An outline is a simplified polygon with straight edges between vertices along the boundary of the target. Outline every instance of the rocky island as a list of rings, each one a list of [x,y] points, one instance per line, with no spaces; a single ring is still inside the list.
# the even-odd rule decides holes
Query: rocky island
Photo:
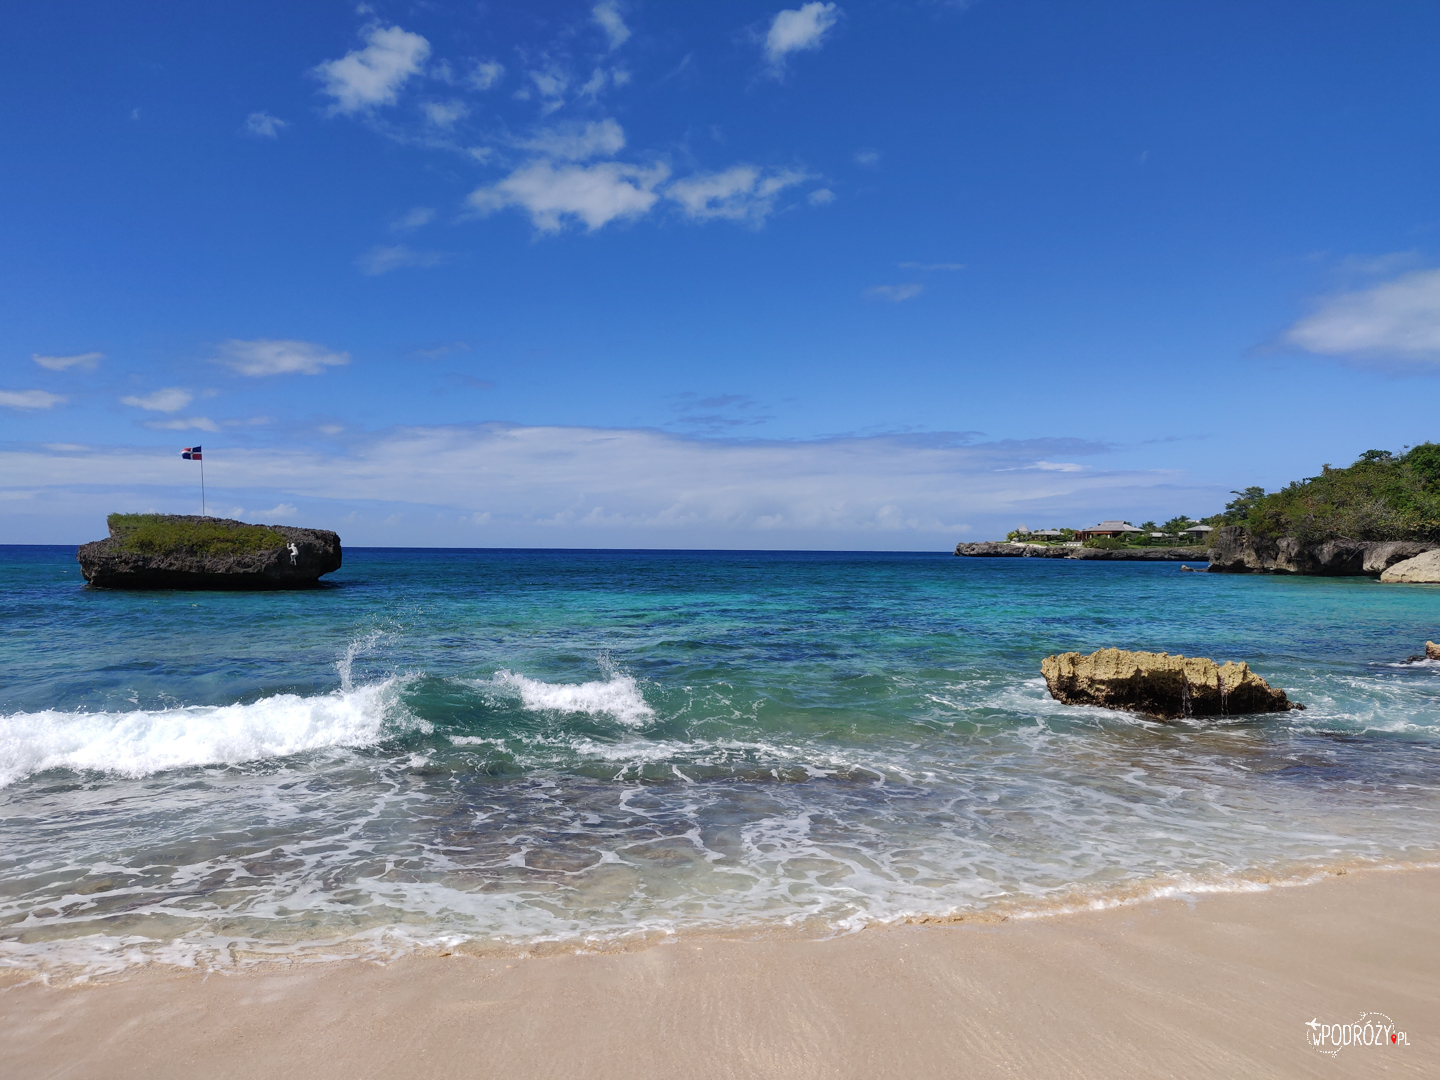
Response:
[[[331,531],[276,525],[253,525],[234,520],[188,515],[112,514],[108,517],[109,537],[80,546],[76,557],[90,587],[121,589],[271,590],[315,587],[320,577],[341,567],[342,552],[339,536]]]

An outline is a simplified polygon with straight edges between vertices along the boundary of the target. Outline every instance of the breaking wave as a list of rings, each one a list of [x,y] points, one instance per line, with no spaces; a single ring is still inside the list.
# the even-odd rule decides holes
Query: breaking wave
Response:
[[[544,682],[501,669],[487,684],[497,690],[518,693],[523,707],[528,710],[607,716],[630,727],[643,725],[655,717],[655,710],[646,703],[636,680],[632,676],[616,673],[604,681],[597,680],[577,684]]]
[[[382,740],[388,718],[401,713],[395,677],[383,682],[314,696],[279,694],[245,704],[107,712],[49,710],[0,716],[0,788],[39,772],[64,769],[137,777],[185,767],[238,764],[330,747],[359,747]]]

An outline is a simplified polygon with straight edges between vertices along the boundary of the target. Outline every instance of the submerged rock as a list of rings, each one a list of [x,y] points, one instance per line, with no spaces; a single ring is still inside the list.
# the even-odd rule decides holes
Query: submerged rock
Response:
[[[1440,583],[1440,550],[1433,550],[1396,563],[1388,567],[1380,576],[1381,582],[1394,583]]]
[[[76,556],[85,579],[93,587],[130,589],[269,590],[315,587],[320,576],[340,568],[342,555],[340,540],[335,532],[278,525],[251,525],[234,520],[184,515],[115,515],[109,517],[110,537],[80,546]]]
[[[1263,679],[1251,672],[1245,662],[1218,665],[1211,659],[1109,648],[1087,655],[1072,652],[1046,657],[1040,668],[1052,697],[1066,704],[1090,705],[1135,712],[1163,720],[1194,716],[1218,716],[1303,709],[1303,705],[1290,701],[1283,690],[1270,687]]]
[[[1361,541],[1339,538],[1319,543],[1304,543],[1293,537],[1262,537],[1237,526],[1226,526],[1213,535],[1210,557],[1210,572],[1245,573],[1249,572],[1337,576],[1381,575],[1394,565],[1437,548],[1435,543],[1419,541]]]
[[[1424,653],[1410,656],[1405,662],[1410,663],[1420,662],[1430,660],[1440,661],[1440,644],[1427,640]]]

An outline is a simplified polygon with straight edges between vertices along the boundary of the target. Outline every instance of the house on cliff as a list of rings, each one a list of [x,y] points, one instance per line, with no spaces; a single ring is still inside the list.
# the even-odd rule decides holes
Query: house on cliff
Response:
[[[1142,531],[1127,521],[1107,520],[1086,529],[1078,530],[1075,538],[1082,541],[1100,537],[1106,537],[1123,539],[1130,539],[1141,535]]]

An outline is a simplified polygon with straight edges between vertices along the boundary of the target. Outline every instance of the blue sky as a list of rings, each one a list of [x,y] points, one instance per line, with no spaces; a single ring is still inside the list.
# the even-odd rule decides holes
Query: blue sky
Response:
[[[204,444],[210,512],[335,528],[350,544],[941,549],[1015,528],[1214,513],[1238,486],[1275,487],[1361,453],[1440,437],[1440,6],[1409,3],[910,2],[762,3],[290,3],[121,5],[56,1],[9,9],[10,60],[0,72],[0,425],[0,542],[76,542],[100,536],[108,510],[197,511],[197,470],[178,450]]]

